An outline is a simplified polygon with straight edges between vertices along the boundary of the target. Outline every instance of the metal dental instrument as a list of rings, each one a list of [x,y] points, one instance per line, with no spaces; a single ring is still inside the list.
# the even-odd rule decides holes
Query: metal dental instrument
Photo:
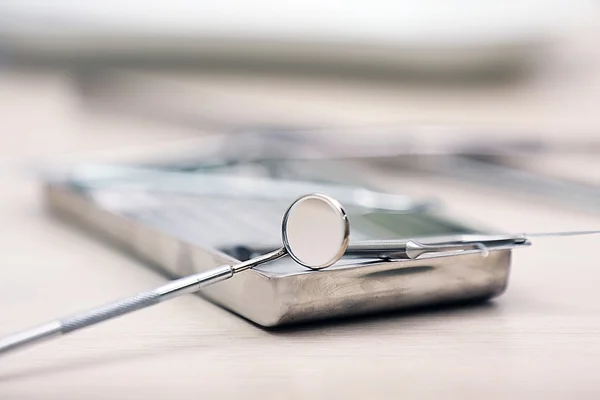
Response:
[[[316,270],[329,267],[339,260],[345,252],[349,242],[350,227],[345,211],[338,201],[325,195],[309,194],[301,197],[291,204],[283,216],[282,227],[282,235],[283,247],[277,250],[235,265],[224,265],[211,270],[175,280],[148,292],[143,292],[128,298],[76,315],[56,320],[10,336],[0,339],[0,354],[58,336],[67,334],[86,327],[186,294],[195,292],[204,287],[230,278],[235,274],[265,263],[273,261],[288,255],[298,263],[308,268]]]
[[[487,254],[487,249],[492,243],[496,246],[501,245],[529,244],[526,240],[505,240],[462,242],[440,242],[428,244],[415,240],[400,241],[396,240],[389,241],[367,241],[354,244],[348,247],[345,256],[357,258],[374,258],[394,260],[403,259],[415,259],[424,254],[429,253],[442,253],[468,251],[470,250],[477,251]]]
[[[354,243],[348,246],[345,256],[360,258],[368,257],[386,259],[415,259],[424,254],[429,253],[435,253],[456,252],[474,250],[485,252],[487,248],[509,245],[530,245],[529,238],[538,237],[555,237],[574,236],[596,234],[600,234],[600,231],[567,231],[569,232],[526,233],[515,235],[462,235],[461,240],[447,241],[442,241],[434,243],[425,243],[415,240],[373,240]]]

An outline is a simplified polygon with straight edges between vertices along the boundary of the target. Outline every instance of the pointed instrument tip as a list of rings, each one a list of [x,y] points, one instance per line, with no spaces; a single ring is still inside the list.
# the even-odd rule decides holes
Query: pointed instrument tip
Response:
[[[574,231],[558,232],[544,233],[540,233],[522,234],[522,236],[527,237],[555,237],[574,236],[600,234],[600,230],[592,230],[588,231]]]

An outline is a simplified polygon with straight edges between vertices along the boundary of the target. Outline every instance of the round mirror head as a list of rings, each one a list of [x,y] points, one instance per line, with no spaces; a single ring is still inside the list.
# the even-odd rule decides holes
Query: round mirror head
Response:
[[[330,266],[339,260],[348,248],[350,228],[346,213],[338,201],[330,197],[319,194],[311,194],[300,197],[290,206],[284,215],[282,227],[282,237],[284,246],[288,253],[297,263],[312,269],[322,269]]]

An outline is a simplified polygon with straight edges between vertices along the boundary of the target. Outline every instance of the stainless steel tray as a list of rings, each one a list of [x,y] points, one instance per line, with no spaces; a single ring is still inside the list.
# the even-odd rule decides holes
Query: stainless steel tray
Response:
[[[488,299],[499,295],[507,288],[511,258],[511,248],[491,249],[487,257],[475,252],[458,255],[444,255],[408,261],[368,261],[344,260],[330,269],[319,271],[308,271],[290,261],[282,261],[250,270],[231,279],[203,290],[200,295],[262,326],[271,327],[299,322],[357,315],[429,305]],[[203,271],[219,265],[239,261],[222,252],[154,228],[100,206],[84,193],[61,181],[46,183],[45,194],[49,211],[61,217],[65,217],[101,234],[123,249],[175,277]]]

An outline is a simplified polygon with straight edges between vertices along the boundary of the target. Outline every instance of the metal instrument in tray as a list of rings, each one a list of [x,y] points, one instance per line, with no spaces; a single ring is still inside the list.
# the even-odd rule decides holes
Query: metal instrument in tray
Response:
[[[342,198],[352,228],[346,256],[325,271],[310,271],[288,258],[257,266],[241,275],[202,290],[202,296],[262,326],[270,327],[306,321],[326,319],[420,306],[487,299],[497,296],[507,288],[512,248],[530,245],[529,241],[519,237],[504,236],[487,241],[487,232],[453,220],[417,201],[370,192],[372,208],[363,200],[370,197],[352,196],[354,188],[331,184],[331,192]],[[72,173],[47,182],[45,193],[49,208],[54,214],[71,219],[102,234],[130,253],[156,266],[171,276],[178,277],[204,271],[223,264],[234,264],[252,257],[257,250],[279,247],[281,217],[291,201],[301,192],[327,191],[327,184],[295,181],[292,186],[283,181],[271,181],[273,185],[294,190],[279,192],[277,196],[231,196],[226,185],[205,187],[197,174],[193,178],[195,190],[181,192],[159,185],[148,185],[153,175],[131,175],[126,180],[127,170],[117,170],[107,175],[84,175]],[[387,254],[356,254],[370,242],[407,239],[426,248],[415,257],[398,257],[398,251]],[[435,244],[449,246],[433,251],[425,249]],[[206,184],[218,179],[219,175],[211,175]],[[257,188],[266,183],[257,178]]]

